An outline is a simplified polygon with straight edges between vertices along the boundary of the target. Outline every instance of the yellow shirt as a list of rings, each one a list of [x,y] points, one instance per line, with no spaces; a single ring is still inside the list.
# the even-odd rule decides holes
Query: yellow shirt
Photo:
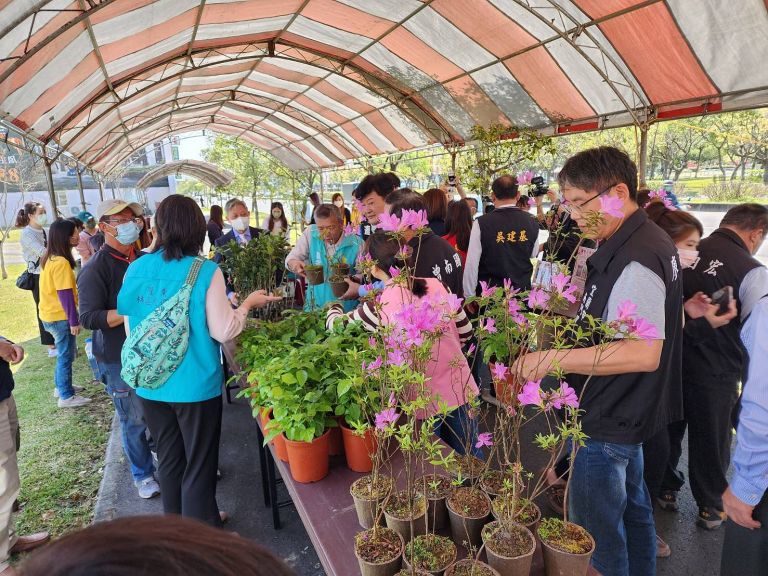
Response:
[[[67,260],[63,257],[53,256],[46,263],[40,275],[40,292],[39,313],[41,320],[48,322],[67,320],[67,317],[58,297],[57,290],[72,289],[76,306],[78,306],[78,293],[74,271]]]

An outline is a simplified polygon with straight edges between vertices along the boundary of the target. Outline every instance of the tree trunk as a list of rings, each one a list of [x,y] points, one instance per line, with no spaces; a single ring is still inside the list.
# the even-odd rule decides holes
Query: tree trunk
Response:
[[[5,242],[4,240],[0,240],[0,268],[2,279],[5,280],[8,278],[5,262],[4,252]]]
[[[745,180],[745,178],[746,174],[745,174],[747,162],[746,163],[746,159],[742,164],[741,169],[741,180]]]
[[[730,180],[733,181],[736,179],[736,176],[743,162],[739,162],[734,168],[730,176]]]
[[[726,172],[723,163],[722,154],[722,150],[723,149],[719,148],[717,149],[718,155],[718,167],[721,173],[721,176],[724,181],[726,178]]]

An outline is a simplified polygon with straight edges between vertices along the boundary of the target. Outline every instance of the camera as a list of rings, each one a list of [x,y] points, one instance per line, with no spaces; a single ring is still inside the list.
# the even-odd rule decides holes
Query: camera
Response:
[[[534,187],[532,193],[532,197],[539,197],[545,195],[548,191],[548,187],[545,185],[543,176],[537,176],[531,179],[531,184]]]
[[[453,187],[454,186],[456,185],[456,178],[455,173],[451,172],[452,173],[449,173],[447,178],[449,186]]]
[[[493,203],[493,201],[490,196],[486,195],[484,195],[483,197],[482,195],[483,207],[483,213],[485,214],[489,213],[493,211],[495,207]]]

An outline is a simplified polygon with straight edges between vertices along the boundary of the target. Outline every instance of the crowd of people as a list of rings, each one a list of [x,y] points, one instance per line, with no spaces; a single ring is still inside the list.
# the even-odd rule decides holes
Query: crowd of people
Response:
[[[305,309],[327,307],[328,322],[358,322],[375,331],[380,321],[362,298],[372,287],[354,267],[364,253],[375,260],[373,288],[381,290],[384,310],[395,310],[407,298],[449,294],[462,298],[508,282],[521,291],[531,289],[537,259],[559,261],[581,284],[582,300],[572,313],[586,325],[588,316],[613,321],[622,302],[633,301],[637,315],[656,327],[656,336],[646,341],[618,338],[597,365],[598,346],[567,351],[541,349],[517,358],[512,370],[533,381],[543,377],[556,365],[569,375],[569,382],[581,392],[582,426],[588,438],[570,465],[566,458],[547,473],[552,508],[568,507],[571,519],[595,536],[594,568],[605,576],[655,573],[656,558],[672,553],[654,524],[654,507],[676,512],[685,476],[679,465],[686,429],[689,452],[688,479],[698,507],[697,525],[711,531],[727,521],[722,574],[755,573],[768,563],[768,502],[767,394],[762,352],[768,341],[768,270],[754,257],[768,232],[768,208],[754,203],[729,209],[717,230],[704,239],[702,225],[691,213],[676,209],[660,195],[638,190],[637,168],[625,153],[609,146],[584,151],[569,159],[558,174],[559,192],[547,191],[551,207],[545,212],[541,194],[526,199],[514,175],[497,176],[489,190],[491,203],[478,216],[478,200],[467,196],[457,181],[421,194],[403,186],[395,173],[369,174],[357,186],[351,211],[338,193],[326,204],[313,191],[304,220],[308,223],[285,260],[285,267],[301,282],[310,266],[323,268],[326,282],[306,286]],[[224,376],[219,346],[242,332],[249,311],[280,299],[260,291],[239,295],[219,268],[217,248],[233,241],[244,245],[264,233],[292,238],[283,205],[274,201],[260,228],[253,227],[248,205],[237,197],[211,209],[208,221],[193,200],[174,194],[162,201],[149,222],[140,205],[116,199],[101,202],[94,215],[84,211],[75,219],[48,220],[44,206],[29,202],[19,215],[23,252],[32,281],[41,341],[57,359],[53,380],[59,408],[78,408],[90,402],[71,378],[80,327],[93,330],[94,378],[103,382],[120,420],[123,446],[140,498],[161,497],[164,511],[219,526],[228,518],[215,501],[222,410],[221,387]],[[125,382],[124,344],[151,323],[165,302],[186,288],[188,292],[188,344],[171,374],[156,374],[157,386],[135,388]],[[468,396],[456,397],[445,390],[449,359],[473,340],[470,320],[477,310],[462,310],[435,350],[428,374],[432,392],[448,403],[452,413],[434,432],[459,451],[469,444],[454,431],[478,434],[468,415]],[[14,426],[13,379],[7,364],[21,361],[21,348],[0,339],[0,453],[7,456],[0,466],[15,466],[15,447],[6,444]],[[423,212],[428,230],[405,236],[410,255],[402,259],[399,246],[382,230],[381,221],[409,212]],[[471,385],[465,391],[498,406],[491,378],[483,378],[483,360],[480,354],[459,368]],[[11,526],[10,509],[18,491],[18,470],[0,497],[0,528]],[[328,283],[333,264],[348,263],[347,292],[337,298]],[[391,280],[405,266],[411,266],[416,280],[409,295]],[[727,481],[733,426],[738,427],[733,479]],[[593,220],[607,198],[618,206]],[[214,259],[201,258],[207,240]],[[570,481],[567,502],[562,487]]]

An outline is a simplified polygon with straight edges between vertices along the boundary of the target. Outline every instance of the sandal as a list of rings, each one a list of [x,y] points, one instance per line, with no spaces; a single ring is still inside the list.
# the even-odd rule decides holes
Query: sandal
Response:
[[[656,496],[656,501],[660,508],[667,511],[676,512],[680,509],[677,500],[677,491],[673,490],[662,490],[657,498]]]

